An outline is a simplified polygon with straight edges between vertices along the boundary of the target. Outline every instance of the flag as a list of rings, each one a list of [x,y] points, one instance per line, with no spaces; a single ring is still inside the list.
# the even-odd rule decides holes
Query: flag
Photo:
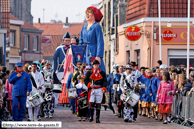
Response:
[[[78,62],[86,63],[86,49],[87,45],[71,45],[72,51],[73,61],[73,65],[74,63],[75,67]]]

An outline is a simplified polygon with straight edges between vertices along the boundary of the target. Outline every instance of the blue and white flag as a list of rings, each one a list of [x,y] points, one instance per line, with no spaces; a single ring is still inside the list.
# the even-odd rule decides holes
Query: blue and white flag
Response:
[[[75,67],[78,62],[86,63],[86,51],[87,45],[71,45],[73,57],[73,65],[74,63]]]

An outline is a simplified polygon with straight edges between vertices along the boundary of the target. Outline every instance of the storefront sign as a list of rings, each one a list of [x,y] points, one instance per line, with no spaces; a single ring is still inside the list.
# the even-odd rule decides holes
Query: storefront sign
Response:
[[[186,26],[184,27],[162,27],[161,30],[162,34],[161,32],[161,40],[162,44],[187,44],[187,28]],[[191,27],[190,30],[191,31],[190,38],[190,44],[194,44],[194,27]],[[157,40],[156,40],[159,45],[159,28],[157,28]]]
[[[134,25],[130,26],[125,30],[125,36],[128,40],[132,41],[136,41],[140,39],[141,35],[140,28]]]

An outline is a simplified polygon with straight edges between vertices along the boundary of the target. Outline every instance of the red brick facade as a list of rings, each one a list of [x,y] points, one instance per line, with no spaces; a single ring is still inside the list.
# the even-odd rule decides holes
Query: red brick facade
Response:
[[[127,10],[126,15],[125,21],[126,23],[139,19],[143,17],[158,17],[158,0],[128,0]],[[161,17],[187,17],[187,6],[188,8],[187,0],[160,0],[161,2]],[[194,17],[194,0],[191,0],[191,17]]]

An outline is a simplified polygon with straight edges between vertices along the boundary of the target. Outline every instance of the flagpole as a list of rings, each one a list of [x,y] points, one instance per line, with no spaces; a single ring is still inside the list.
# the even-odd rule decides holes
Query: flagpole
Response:
[[[189,80],[189,53],[190,39],[190,0],[188,0],[188,17],[187,30],[187,77]]]
[[[162,52],[161,47],[161,19],[160,6],[160,0],[158,0],[158,9],[159,23],[159,50],[160,60],[162,60],[162,53],[161,50]]]

